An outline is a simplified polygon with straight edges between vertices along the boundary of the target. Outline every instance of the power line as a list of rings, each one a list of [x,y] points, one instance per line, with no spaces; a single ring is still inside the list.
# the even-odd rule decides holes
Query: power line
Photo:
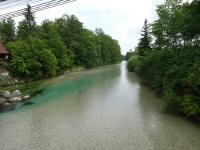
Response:
[[[50,0],[52,1],[42,3],[37,5],[32,6],[32,12],[33,10],[34,9],[38,9],[36,8],[42,7],[47,5],[48,6],[50,4],[55,3],[55,4],[60,1],[64,1],[62,0]],[[22,12],[23,12],[27,9],[23,8],[25,9],[22,9],[15,11],[0,15],[0,17],[13,16],[11,15],[20,14]],[[63,0],[65,1],[67,0]]]
[[[77,0],[51,0],[51,1],[39,4],[32,7],[32,11],[35,13],[39,11],[40,11],[51,8],[61,5],[65,5],[64,4],[76,1]],[[10,12],[5,14],[0,15],[0,19],[3,19],[17,17],[23,15],[26,9],[25,8],[17,11]]]
[[[43,0],[35,0],[37,1],[31,0],[27,1],[21,0],[23,1],[16,0],[11,3],[9,4],[0,5],[0,11],[1,10],[4,10],[10,8],[23,5],[24,4],[29,4],[27,3],[32,4],[42,1],[45,1]],[[32,3],[30,2],[35,1]],[[5,6],[3,7],[1,7],[1,6]]]
[[[20,3],[24,2],[22,3],[25,3],[29,1],[31,0],[15,0],[9,1],[7,0],[3,3],[4,2],[0,3],[1,8],[2,6],[6,7],[4,6],[9,6],[11,4]]]
[[[36,6],[37,6],[50,3],[54,1],[58,1],[56,0],[49,0],[51,1],[44,2],[33,6],[33,7]],[[12,11],[14,12],[21,11],[19,10],[15,11]],[[29,1],[27,4],[31,4]],[[44,1],[42,0],[36,0],[39,1]],[[11,6],[10,8],[12,8]],[[31,0],[31,1],[32,1],[33,0]],[[11,12],[11,13],[12,13],[13,12]]]
[[[15,0],[11,2],[10,1],[8,2],[8,0],[5,0],[4,2],[0,3],[0,6],[6,6],[6,5],[12,4],[16,2],[22,2],[22,1],[25,2],[26,0],[24,1],[24,0]],[[5,2],[5,3],[4,2]],[[7,3],[6,3],[7,2]],[[10,2],[10,3],[9,2]]]

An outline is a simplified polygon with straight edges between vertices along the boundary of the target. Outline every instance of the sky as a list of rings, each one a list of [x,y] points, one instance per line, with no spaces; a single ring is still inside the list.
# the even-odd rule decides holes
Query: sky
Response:
[[[44,19],[48,19],[52,20],[56,18],[61,17],[64,13],[69,15],[73,14],[77,16],[81,22],[83,22],[85,27],[94,31],[97,28],[102,28],[106,34],[110,35],[120,43],[121,49],[122,54],[124,54],[131,49],[133,49],[137,46],[138,40],[140,37],[140,32],[144,23],[145,17],[149,22],[153,22],[157,18],[156,13],[156,5],[164,3],[164,0],[106,0],[77,0],[77,1],[70,3],[64,5],[39,12],[35,14],[37,23],[41,23]],[[23,18],[19,17],[15,20],[18,21]]]

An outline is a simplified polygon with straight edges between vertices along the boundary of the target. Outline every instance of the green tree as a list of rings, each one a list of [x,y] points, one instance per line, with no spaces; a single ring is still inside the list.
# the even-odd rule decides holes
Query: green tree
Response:
[[[142,55],[135,53],[128,62],[128,67],[130,71],[134,71],[150,86],[159,94],[163,96],[165,101],[164,109],[169,112],[179,113],[186,115],[187,117],[198,118],[199,120],[200,114],[200,69],[199,71],[200,63],[199,59],[200,55],[200,30],[199,32],[200,24],[200,0],[195,0],[190,3],[185,3],[181,0],[167,0],[164,4],[158,6],[157,10],[158,18],[152,25],[152,31],[154,40],[152,52],[147,55]]]
[[[84,61],[84,65],[88,68],[89,68],[101,65],[101,51],[100,46],[98,42],[98,39],[97,39],[95,34],[93,32],[86,29],[85,28],[83,35],[84,33],[83,43],[82,41],[82,46],[85,52],[86,52],[85,54]]]
[[[68,49],[71,50],[74,56],[74,61],[75,65],[80,65],[84,63],[84,58],[86,54],[83,47],[82,46],[81,42],[82,42],[84,37],[83,36],[83,24],[79,21],[77,17],[73,15],[69,16],[67,15],[65,15],[61,18],[56,20],[57,28],[58,26],[58,31],[62,39],[62,40]]]
[[[127,61],[136,53],[132,51],[132,50],[131,48],[126,54],[125,58]]]
[[[59,72],[65,71],[66,70],[72,67],[73,64],[72,59],[72,54],[70,50],[66,48],[66,47],[62,41],[60,36],[58,32],[57,33],[57,28],[54,22],[48,21],[50,20],[45,20],[42,24],[39,30],[40,30],[40,38],[44,40],[42,41],[45,41],[47,48],[52,49],[53,54],[55,55],[58,62],[58,68],[57,68]]]
[[[19,23],[17,31],[17,36],[16,41],[9,42],[6,46],[9,51],[11,56],[11,60],[9,66],[10,71],[13,76],[20,79],[35,79],[35,80],[43,78],[55,76],[57,74],[63,73],[74,66],[83,66],[89,68],[105,64],[112,64],[121,61],[120,47],[117,41],[113,39],[108,35],[106,35],[101,29],[97,34],[89,30],[84,28],[82,23],[78,19],[76,16],[72,15],[71,16],[65,15],[63,17],[59,18],[54,21],[44,20],[41,25],[36,25],[35,19],[33,14],[31,10],[31,6],[28,5],[24,14],[25,19]]]
[[[29,36],[34,36],[34,35],[36,31],[36,25],[35,18],[32,11],[31,10],[31,6],[29,5],[27,5],[27,9],[26,7],[24,14],[25,19],[23,21],[19,22],[17,37],[22,39],[26,39]]]
[[[15,35],[16,37],[15,32],[15,23],[13,19],[9,18],[7,19],[3,19],[5,20],[0,21],[0,41],[4,42],[2,43],[7,43],[12,41],[15,40]]]
[[[159,19],[154,22],[153,27],[153,33],[155,37],[155,46],[161,48],[173,48],[181,45],[180,41],[182,40],[182,36],[180,31],[183,24],[182,20],[184,12],[182,10],[181,3],[182,5],[182,0],[165,0],[167,1],[163,4],[158,6],[157,9],[157,14],[159,18]]]
[[[151,49],[151,42],[152,40],[150,34],[150,28],[147,22],[147,20],[146,18],[144,24],[141,35],[142,36],[139,41],[137,48],[137,50],[138,54],[142,56],[146,54],[145,53],[149,52]]]
[[[7,49],[9,49],[12,58],[11,61],[9,69],[12,75],[20,79],[39,79],[41,78],[55,76],[57,68],[57,62],[56,58],[52,53],[50,49],[46,49],[45,44],[44,42],[38,39],[34,38],[30,37],[32,38],[26,39],[26,41],[22,40],[14,42],[11,42],[7,44]]]

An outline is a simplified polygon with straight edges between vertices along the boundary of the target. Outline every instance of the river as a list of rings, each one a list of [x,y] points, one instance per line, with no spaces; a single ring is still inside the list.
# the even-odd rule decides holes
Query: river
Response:
[[[200,126],[182,117],[165,113],[161,111],[162,100],[155,95],[151,90],[141,84],[137,76],[126,71],[125,62],[120,63],[122,64],[102,67],[85,71],[73,73],[52,79],[29,84],[25,85],[30,88],[35,87],[43,89],[41,93],[31,99],[31,105],[20,105],[11,111],[0,113],[0,150],[200,150]]]

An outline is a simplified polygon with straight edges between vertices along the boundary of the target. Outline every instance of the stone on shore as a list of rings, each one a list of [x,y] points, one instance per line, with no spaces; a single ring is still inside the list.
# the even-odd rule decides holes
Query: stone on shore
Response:
[[[26,95],[21,98],[24,100],[26,100],[30,99],[30,95]]]
[[[3,92],[3,94],[0,94],[0,107],[1,109],[9,106],[17,104],[19,102],[25,101],[29,99],[30,99],[30,95],[22,95],[20,91],[18,90],[15,91],[11,93],[8,91]]]
[[[8,102],[7,102],[3,105],[2,106],[2,107],[6,107],[12,105]]]
[[[6,102],[7,101],[3,98],[0,98],[0,106],[3,106]]]
[[[17,91],[12,92],[11,97],[20,97],[21,96],[21,92],[19,90],[15,90]]]
[[[10,98],[11,97],[11,93],[9,91],[6,91],[1,95],[5,98]]]
[[[13,97],[9,99],[9,102],[18,102],[22,101],[22,98],[20,97]]]

